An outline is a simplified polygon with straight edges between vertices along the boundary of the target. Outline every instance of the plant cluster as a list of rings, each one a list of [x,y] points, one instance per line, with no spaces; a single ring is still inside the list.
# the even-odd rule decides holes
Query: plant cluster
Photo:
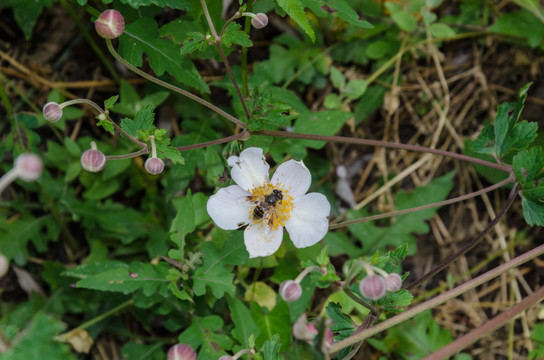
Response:
[[[520,37],[526,46],[544,50],[544,34],[523,28],[536,23],[541,30],[544,14],[536,1],[516,1],[522,7],[499,17],[491,24],[481,24],[489,9],[486,1],[461,1],[461,13],[438,19],[442,1],[307,0],[241,1],[227,8],[221,1],[124,0],[96,2],[60,0],[59,4],[70,12],[120,92],[102,100],[103,104],[75,96],[60,86],[50,93],[43,107],[31,104],[32,114],[15,109],[4,86],[0,93],[11,126],[0,150],[5,160],[0,185],[3,211],[0,215],[0,279],[16,279],[29,298],[4,302],[0,311],[0,359],[85,358],[101,338],[116,333],[122,358],[183,360],[248,359],[350,359],[363,353],[362,347],[399,358],[472,358],[462,350],[544,298],[544,287],[537,287],[509,309],[455,340],[432,317],[429,311],[543,254],[544,244],[531,248],[433,297],[417,303],[415,289],[478,245],[520,197],[524,221],[531,226],[544,226],[544,156],[538,124],[521,119],[531,84],[523,85],[515,100],[498,105],[495,118],[467,143],[464,155],[436,146],[442,129],[448,126],[449,97],[442,103],[429,101],[426,109],[411,109],[421,114],[431,108],[439,114],[436,137],[430,147],[343,135],[343,129],[359,127],[385,101],[388,120],[398,109],[399,66],[404,56],[417,59],[424,45],[432,48],[431,58],[439,66],[437,46],[443,42],[482,36]],[[395,210],[371,215],[355,197],[349,168],[337,166],[337,186],[331,186],[334,169],[325,149],[327,144],[403,150],[473,164],[493,184],[446,200],[454,185],[455,172],[445,173],[410,191],[399,189],[388,199]],[[460,245],[457,251],[420,276],[408,273],[402,263],[418,251],[415,235],[429,233],[428,222],[441,207],[483,195],[506,186],[511,192],[494,217],[476,236]],[[285,23],[287,18],[298,35],[280,34],[268,45],[268,60],[248,64],[260,32],[267,31],[273,21]],[[47,0],[27,8],[17,2],[7,2],[27,40],[41,10],[55,1]],[[324,91],[315,109],[300,99],[314,88]],[[146,80],[146,86],[135,87],[112,62]],[[202,76],[209,64],[224,67],[224,75],[211,81]],[[94,23],[95,37],[72,10],[82,8]],[[80,134],[71,120],[90,118],[90,131]],[[346,63],[372,70],[370,77],[348,70]],[[214,102],[214,87],[229,99],[226,103]],[[527,25],[513,35],[512,23],[523,19]],[[544,338],[540,323],[531,336],[537,342]],[[167,122],[166,104],[176,112],[173,122]],[[386,178],[376,197],[389,189],[391,179]],[[543,353],[540,343],[529,355],[536,358]],[[96,39],[102,40],[109,54],[104,54]],[[7,77],[0,72],[0,84],[7,84]]]

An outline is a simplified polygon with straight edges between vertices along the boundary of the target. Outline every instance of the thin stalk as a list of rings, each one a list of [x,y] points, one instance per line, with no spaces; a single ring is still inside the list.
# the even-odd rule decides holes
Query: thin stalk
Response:
[[[248,78],[248,48],[242,46],[241,51],[241,64],[240,62],[241,69],[241,73],[243,93],[244,97],[249,97]],[[244,32],[249,35],[251,28],[251,17],[245,17],[244,22]],[[253,10],[253,1],[248,1],[246,11],[251,13]]]
[[[215,112],[226,119],[243,128],[247,128],[246,124],[216,106],[197,96],[189,92],[168,83],[152,76],[139,69],[131,64],[119,55],[113,47],[110,39],[106,39],[106,43],[109,50],[113,57],[130,70],[144,78],[163,87],[187,97],[197,102]]]
[[[350,289],[346,287],[347,288],[343,288],[344,292],[352,299],[359,304],[370,310],[371,314],[372,314],[377,317],[379,316],[379,311],[372,305],[363,300],[359,297],[354,294]]]
[[[457,252],[451,255],[424,275],[406,287],[407,290],[411,289],[427,280],[442,270],[456,259],[463,255],[480,242],[483,238],[500,220],[511,206],[516,198],[518,185],[516,184],[510,193],[506,201],[494,219],[488,223],[482,231],[472,240],[459,249]]]
[[[222,48],[221,41],[221,37],[217,33],[210,15],[206,4],[206,0],[201,0],[201,4],[208,24],[213,37],[214,37],[214,43],[216,46],[223,62],[234,86],[236,92],[242,105],[247,120],[249,121],[250,116],[246,105],[245,100],[240,90],[229,63],[227,58]]]
[[[202,143],[197,144],[178,147],[176,148],[179,152],[184,151],[195,149],[211,146],[228,142],[236,140],[245,140],[249,139],[250,134],[244,129],[242,132],[223,138]]]
[[[436,307],[446,302],[495,278],[505,272],[511,269],[521,265],[543,254],[544,254],[544,244],[533,249],[465,283],[449,291],[412,308],[404,312],[386,320],[369,329],[360,332],[338,342],[332,345],[330,349],[330,354],[336,353],[342,349],[379,333],[412,318],[425,311]],[[538,294],[543,295],[539,290]],[[533,299],[531,294],[529,298]]]
[[[445,359],[467,347],[482,337],[502,326],[509,321],[513,320],[515,316],[541,301],[544,297],[544,287],[541,288],[525,298],[517,304],[490,320],[488,320],[482,325],[450,343],[434,353],[424,358],[424,360],[436,360]]]
[[[7,186],[13,182],[13,181],[19,177],[21,170],[20,168],[13,168],[0,177],[0,194],[4,191]]]
[[[365,217],[358,219],[343,222],[329,226],[329,230],[331,230],[347,226],[358,223],[392,217],[426,209],[443,206],[473,198],[485,193],[492,191],[514,181],[513,177],[509,177],[498,183],[477,191],[450,199],[442,201],[408,209],[394,211],[386,213]]]
[[[405,144],[376,140],[357,138],[353,138],[338,136],[330,136],[322,135],[306,134],[272,130],[260,130],[252,133],[254,135],[303,139],[321,141],[327,141],[352,144],[380,147],[401,149],[411,151],[429,153],[441,156],[449,157],[464,161],[470,162],[502,171],[507,173],[511,173],[511,167],[507,165],[502,165],[460,154],[438,149],[435,149],[414,145]]]
[[[120,160],[133,158],[137,157],[141,155],[148,154],[149,152],[150,151],[146,148],[135,152],[127,154],[119,155],[112,155],[106,156],[106,160]]]

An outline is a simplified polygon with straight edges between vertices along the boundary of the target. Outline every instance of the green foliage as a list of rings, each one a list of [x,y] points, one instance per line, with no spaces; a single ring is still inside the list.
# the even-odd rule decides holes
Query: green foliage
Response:
[[[529,354],[529,359],[538,359],[544,357],[544,324],[536,324],[531,334],[531,339],[534,341],[533,344],[535,347]]]
[[[304,6],[302,1],[298,0],[276,0],[280,8],[288,14],[291,19],[296,22],[299,27],[307,34],[314,43],[316,39],[316,35],[309,22],[304,11]]]
[[[23,31],[24,35],[27,40],[31,38],[35,24],[42,11],[46,7],[50,7],[56,0],[5,0],[1,3],[3,7],[11,7],[13,11],[15,19],[19,28]]]

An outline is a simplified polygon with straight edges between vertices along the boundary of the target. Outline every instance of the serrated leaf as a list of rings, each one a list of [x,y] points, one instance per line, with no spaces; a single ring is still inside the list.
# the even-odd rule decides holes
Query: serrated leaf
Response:
[[[134,120],[127,118],[122,119],[121,124],[121,128],[125,131],[130,135],[136,138],[141,138],[141,140],[147,141],[148,139],[141,137],[142,132],[148,131],[154,129],[154,107],[152,104],[148,104],[137,112],[134,118]]]
[[[357,327],[353,322],[350,317],[343,313],[341,307],[338,303],[331,302],[326,306],[326,311],[327,315],[333,322],[331,329],[333,332],[338,333],[337,340],[341,340],[346,338],[350,336],[355,331]]]
[[[123,34],[119,39],[119,53],[134,66],[141,66],[143,61],[142,56],[144,53],[149,57],[150,65],[158,76],[162,76],[166,72],[173,76],[179,81],[189,86],[194,87],[202,92],[209,93],[209,87],[203,80],[193,63],[186,57],[181,56],[179,49],[171,40],[159,38],[158,28],[155,20],[147,17],[141,17],[136,21],[127,25]]]
[[[535,188],[528,189],[522,191],[522,196],[527,199],[530,200],[541,203],[544,199],[544,187],[537,187]]]
[[[109,110],[110,109],[115,105],[119,98],[119,95],[116,95],[109,98],[104,101],[104,106],[105,110]]]
[[[311,9],[317,16],[322,17],[330,15],[337,17],[351,24],[364,29],[370,29],[374,26],[367,21],[361,19],[359,15],[346,0],[341,0],[329,1],[323,0],[302,0],[303,5]]]
[[[246,348],[250,348],[249,340],[251,336],[256,337],[258,336],[260,331],[258,326],[255,323],[248,308],[247,308],[243,302],[234,297],[227,296],[227,301],[230,312],[230,317],[234,325],[234,329],[232,330],[232,334],[235,339]]]
[[[278,335],[274,335],[271,339],[268,340],[264,343],[262,352],[263,354],[263,360],[280,360],[284,358],[280,354],[280,339]]]
[[[199,356],[205,359],[218,359],[221,355],[216,349],[218,347],[226,352],[232,348],[232,340],[230,336],[224,335],[224,322],[222,318],[216,315],[203,317],[192,315],[193,321],[189,327],[178,336],[178,342],[190,345],[194,350],[200,347]]]
[[[528,90],[532,83],[529,83],[520,89],[518,96],[518,101],[513,103],[504,103],[499,106],[494,124],[495,128],[495,154],[501,159],[505,154],[511,150],[521,150],[527,147],[536,137],[538,127],[536,123],[530,123],[526,121],[518,122],[526,99]]]
[[[518,181],[523,189],[532,188],[537,185],[534,182],[541,173],[544,168],[544,152],[540,146],[535,146],[529,149],[520,151],[513,157],[513,161],[512,163],[516,177]]]
[[[526,222],[532,226],[536,225],[540,226],[544,226],[544,204],[540,202],[534,201],[524,198],[523,197],[522,202],[523,214]]]
[[[306,17],[303,4],[302,4],[301,0],[277,0],[278,5],[286,12],[289,16],[310,38],[314,43],[316,39],[315,33]]]
[[[106,120],[99,120],[96,125],[101,127],[108,132],[113,135],[115,135],[115,130],[114,126],[110,120],[108,119],[104,119]]]
[[[241,30],[241,25],[233,22],[228,25],[221,39],[223,45],[228,48],[232,46],[232,44],[236,44],[247,48],[253,46],[253,44],[250,39],[248,34]]]
[[[477,139],[472,142],[472,150],[476,152],[488,154],[493,154],[495,149],[495,138],[494,127],[488,123],[482,130]]]
[[[117,268],[105,271],[95,275],[89,276],[77,282],[76,287],[81,288],[85,288],[103,291],[121,292],[127,294],[142,289],[145,296],[150,296],[158,291],[160,287],[165,288],[168,282],[167,278],[168,270],[168,265],[165,263],[160,263],[156,265],[135,262],[130,265],[125,264]]]
[[[203,33],[197,32],[189,32],[186,37],[183,41],[183,45],[181,48],[181,55],[187,55],[192,53],[195,51],[203,49],[212,45],[208,39]]]

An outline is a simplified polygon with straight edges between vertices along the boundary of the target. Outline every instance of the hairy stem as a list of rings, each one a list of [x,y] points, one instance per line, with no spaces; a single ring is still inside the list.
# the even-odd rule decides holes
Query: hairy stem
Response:
[[[331,354],[381,332],[407,320],[425,311],[436,307],[451,299],[456,297],[489,281],[507,271],[539,256],[544,254],[544,245],[540,245],[532,250],[509,261],[451,290],[399,314],[380,323],[373,327],[351,336],[332,345],[330,349]]]
[[[495,226],[506,213],[513,203],[516,197],[518,185],[516,184],[510,193],[508,198],[494,219],[488,223],[485,227],[474,239],[467,243],[455,253],[451,255],[424,275],[405,288],[411,289],[427,280],[442,270],[455,260],[466,253],[481,241],[486,234]]]
[[[146,148],[135,152],[127,154],[119,155],[112,155],[106,156],[106,160],[117,160],[128,159],[137,157],[141,155],[148,154],[149,152],[150,151]]]
[[[394,211],[386,213],[375,215],[353,220],[343,222],[329,226],[329,230],[331,230],[347,226],[358,223],[392,217],[436,207],[439,207],[466,200],[494,190],[514,181],[513,177],[508,177],[500,182],[480,190],[467,194],[450,199],[434,203],[408,209]]]
[[[227,58],[222,48],[221,41],[221,37],[217,33],[214,26],[206,4],[206,0],[201,0],[201,4],[212,35],[214,38],[214,43],[216,46],[223,62],[230,77],[245,113],[246,119],[249,121],[250,116],[243,96],[240,90],[229,63]]]
[[[511,167],[507,165],[502,165],[460,154],[438,149],[434,149],[415,145],[403,144],[377,140],[337,136],[333,136],[306,134],[272,130],[261,130],[251,133],[255,135],[303,139],[309,140],[326,141],[362,145],[390,148],[402,149],[412,151],[428,153],[448,157],[455,158],[459,160],[470,162],[502,171],[508,173],[512,172]]]
[[[359,304],[369,309],[372,315],[376,316],[377,318],[379,315],[379,311],[372,305],[363,300],[352,292],[349,288],[345,287],[344,289],[343,287],[344,292],[352,299]]]
[[[189,92],[170,84],[144,72],[131,64],[119,55],[113,47],[110,39],[106,39],[106,42],[108,49],[114,58],[120,62],[131,71],[148,80],[172,91],[187,97],[199,103],[220,115],[221,116],[239,126],[245,129],[247,125],[241,121],[216,106],[197,96]]]
[[[178,147],[176,148],[179,152],[184,151],[195,149],[211,146],[228,142],[236,140],[245,140],[249,139],[250,134],[244,129],[243,131],[233,135],[223,138],[202,143],[197,144]]]

